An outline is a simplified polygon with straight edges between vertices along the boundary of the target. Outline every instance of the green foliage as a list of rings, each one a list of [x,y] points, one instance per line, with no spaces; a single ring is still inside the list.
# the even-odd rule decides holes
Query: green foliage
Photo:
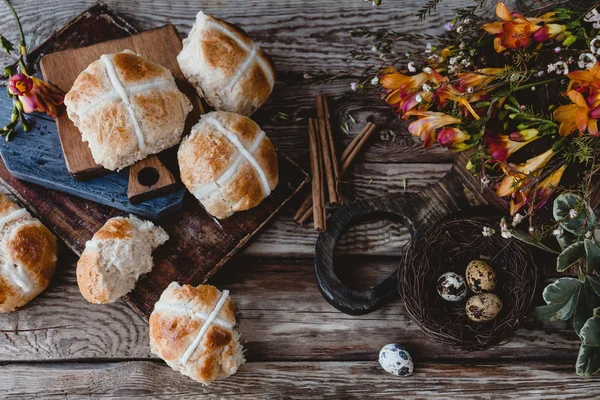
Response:
[[[583,345],[580,348],[578,356],[576,363],[576,373],[581,376],[590,376],[596,374],[600,372],[600,347],[595,347]]]
[[[586,204],[581,197],[572,193],[563,193],[555,199],[553,209],[553,216],[563,229],[569,232],[577,235],[581,235],[595,228],[597,224],[595,216],[590,206]],[[572,210],[576,211],[576,217],[571,215]]]
[[[597,227],[597,219],[588,203],[580,196],[570,193],[563,193],[555,199],[553,207],[553,215],[560,228],[556,238],[563,252],[557,257],[557,271],[564,271],[572,265],[577,265],[579,278],[565,277],[558,279],[544,289],[543,297],[547,305],[536,308],[536,315],[545,321],[566,320],[573,318],[573,328],[582,341],[576,364],[576,374],[584,376],[592,375],[600,372],[600,275],[600,246],[593,236],[592,231]]]
[[[550,248],[534,238],[530,235],[515,229],[515,230],[511,231],[512,236],[518,240],[522,242],[539,248],[550,253],[559,254],[558,252]]]
[[[585,256],[584,242],[580,241],[573,244],[566,248],[557,258],[557,271],[562,272],[569,268],[570,266],[579,261]]]
[[[0,35],[0,45],[5,52],[10,55],[11,53],[14,49],[14,45],[7,39],[2,35]]]
[[[600,248],[597,243],[593,240],[589,239],[585,239],[584,242],[586,255],[587,273],[600,272],[599,265],[600,267]]]
[[[574,313],[576,309],[579,296],[583,284],[579,279],[566,277],[560,278],[545,288],[543,293],[543,297],[547,305],[536,308],[536,315],[540,318],[547,321],[564,320],[568,320]]]

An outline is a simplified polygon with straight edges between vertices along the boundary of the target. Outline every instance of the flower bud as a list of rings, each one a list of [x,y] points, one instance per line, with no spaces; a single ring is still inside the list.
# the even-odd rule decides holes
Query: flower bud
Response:
[[[17,109],[22,112],[23,112],[23,105],[21,101],[17,100],[13,102],[15,103],[14,104]]]
[[[573,44],[577,39],[577,37],[573,35],[569,35],[562,43],[563,46],[567,47]]]

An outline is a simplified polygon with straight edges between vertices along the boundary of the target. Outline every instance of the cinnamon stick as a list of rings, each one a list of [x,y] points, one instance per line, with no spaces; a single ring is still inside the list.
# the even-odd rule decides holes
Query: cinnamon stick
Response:
[[[313,215],[314,229],[318,231],[324,231],[326,227],[325,216],[325,197],[323,177],[323,165],[322,150],[319,146],[316,121],[310,117],[308,126],[310,155],[312,179],[312,207]]]
[[[349,169],[356,157],[364,147],[369,138],[377,127],[369,121],[365,126],[346,148],[343,153],[339,161],[341,167],[340,177]],[[309,194],[294,217],[294,220],[302,226],[311,216],[313,212],[312,206],[304,203],[312,203],[312,195]]]
[[[365,144],[375,129],[375,125],[371,123],[369,127],[367,123],[366,129],[367,128],[365,132],[360,138],[354,147],[344,159],[341,169],[343,174],[346,171],[363,148]]]
[[[300,222],[305,214],[306,212],[310,210],[312,214],[312,193],[309,193],[292,219],[296,222],[302,224],[302,222]]]
[[[341,204],[342,200],[339,190],[339,178],[338,163],[334,143],[332,130],[330,120],[329,109],[327,103],[327,99],[325,94],[318,94],[316,97],[316,102],[318,122],[318,132],[322,150],[324,167],[327,184],[329,203],[333,205]]]

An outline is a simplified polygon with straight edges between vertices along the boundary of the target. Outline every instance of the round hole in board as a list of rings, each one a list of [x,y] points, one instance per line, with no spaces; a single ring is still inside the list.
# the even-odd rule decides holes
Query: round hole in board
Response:
[[[160,177],[159,173],[157,169],[152,167],[145,167],[138,172],[138,181],[141,185],[149,187],[157,183]]]

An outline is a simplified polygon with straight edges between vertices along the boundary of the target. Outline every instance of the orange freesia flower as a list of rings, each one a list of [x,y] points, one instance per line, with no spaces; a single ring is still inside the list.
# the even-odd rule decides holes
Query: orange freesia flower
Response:
[[[600,88],[600,61],[587,70],[579,70],[572,72],[567,75],[571,80],[567,89],[569,91],[573,89],[578,89],[587,87],[592,86]]]
[[[567,167],[566,164],[559,168],[554,171],[540,182],[537,186],[535,196],[536,205],[536,209],[542,208],[548,201],[557,188]]]
[[[465,89],[470,88],[482,88],[490,84],[495,80],[497,75],[507,70],[507,68],[486,68],[478,70],[471,72],[464,72],[458,74],[458,81],[460,86]]]
[[[533,201],[535,202],[534,210],[537,210],[545,206],[558,187],[567,165],[565,164],[552,172],[532,189],[524,189],[513,194],[510,203],[510,215],[513,216],[524,206]],[[534,194],[532,197],[532,191]]]
[[[553,114],[556,121],[560,122],[559,131],[559,136],[568,136],[578,129],[582,133],[587,132],[594,136],[598,136],[598,131],[597,120],[600,116],[600,91],[594,87],[588,96],[587,101],[583,94],[576,90],[570,90],[567,95],[574,104],[565,105],[558,107]]]
[[[478,120],[480,117],[473,108],[470,103],[470,101],[479,101],[486,93],[478,92],[480,93],[467,94],[460,91],[451,85],[446,85],[443,90],[443,92],[440,97],[445,103],[445,99],[449,99],[455,102],[460,106],[466,111],[472,115],[472,117]]]
[[[435,83],[441,80],[441,75],[433,70],[430,73],[424,72],[411,76],[402,74],[393,68],[389,67],[384,70],[380,76],[380,82],[387,92],[386,102],[394,107],[403,119],[407,111],[418,108],[421,103],[424,107],[431,101],[433,94],[422,90],[424,84],[431,81]]]
[[[496,7],[496,15],[503,21],[485,24],[482,28],[487,32],[497,36],[494,40],[494,49],[499,53],[507,49],[512,49],[528,47],[534,41],[545,41],[557,35],[567,28],[562,25],[550,25],[542,26],[537,24],[542,22],[547,24],[553,20],[554,13],[547,13],[539,18],[527,18],[517,13],[511,13],[504,3],[500,1]],[[539,34],[535,35],[541,28],[545,29]]]
[[[528,160],[524,163],[517,165],[511,164],[507,167],[503,167],[505,173],[505,177],[501,182],[496,191],[498,196],[503,197],[511,195],[519,191],[523,187],[525,186],[528,180],[528,176],[542,168],[555,154],[551,148],[549,150],[535,157]]]
[[[441,112],[419,111],[410,111],[405,114],[408,116],[414,115],[420,118],[410,124],[408,130],[414,136],[419,136],[424,143],[426,149],[430,148],[436,139],[436,129],[449,125],[456,124],[460,124],[461,120],[450,115]]]
[[[526,140],[518,140],[520,141],[511,140],[510,136],[502,135],[486,135],[485,139],[488,151],[492,158],[497,161],[505,161],[514,153],[533,141],[539,138],[537,129],[532,129],[520,135]],[[516,136],[513,132],[513,137]]]

